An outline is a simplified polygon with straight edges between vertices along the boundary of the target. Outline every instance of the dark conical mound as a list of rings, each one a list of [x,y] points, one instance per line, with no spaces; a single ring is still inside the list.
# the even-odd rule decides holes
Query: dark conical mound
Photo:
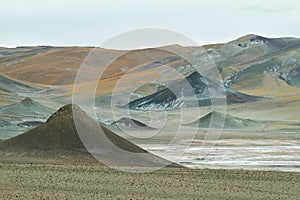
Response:
[[[65,150],[84,150],[83,146],[77,134],[72,117],[72,113],[71,104],[62,108],[50,117],[47,122],[23,134],[5,141],[4,140],[0,146],[0,149],[3,150],[18,151],[26,151],[35,150],[52,151],[64,149]],[[69,112],[64,112],[66,108]]]
[[[61,150],[72,151],[87,151],[81,140],[78,134],[74,121],[73,112],[81,121],[86,123],[91,129],[88,134],[98,133],[97,131],[92,129],[94,125],[94,127],[98,127],[97,122],[92,119],[81,110],[78,106],[69,104],[61,108],[50,117],[47,122],[42,125],[31,130],[23,134],[3,142],[0,148],[1,149],[5,148],[19,150],[17,149],[28,150],[41,150],[48,151],[46,150],[55,151]],[[144,150],[120,137],[115,134],[104,127],[101,127],[108,138],[112,140],[112,142],[121,145],[119,147],[129,151],[136,152],[145,152]]]
[[[31,98],[27,97],[20,102],[24,105],[29,105],[34,103],[34,102]]]
[[[211,123],[211,127],[216,128],[235,129],[240,128],[253,127],[262,126],[262,123],[247,119],[244,119],[232,116],[230,115],[214,111],[209,113],[197,120],[191,123],[184,125],[191,126],[198,126],[202,128],[208,128]]]
[[[0,142],[0,151],[5,152],[21,153],[26,152],[42,152],[46,155],[50,152],[53,156],[53,152],[59,154],[67,152],[69,156],[70,153],[79,154],[88,154],[90,157],[89,151],[100,160],[103,160],[105,164],[121,166],[129,166],[136,164],[139,166],[148,166],[154,164],[163,165],[161,164],[171,165],[172,163],[156,156],[150,153],[136,145],[126,140],[104,127],[98,124],[98,122],[91,118],[76,105],[66,105],[53,114],[45,123],[23,134],[7,140]],[[133,154],[126,158],[127,154]],[[147,157],[143,155],[147,153]]]
[[[112,123],[111,125],[113,125],[122,126],[126,128],[131,129],[138,130],[136,129],[149,130],[154,130],[156,129],[143,123],[134,119],[128,118],[122,118],[118,120],[117,121]]]

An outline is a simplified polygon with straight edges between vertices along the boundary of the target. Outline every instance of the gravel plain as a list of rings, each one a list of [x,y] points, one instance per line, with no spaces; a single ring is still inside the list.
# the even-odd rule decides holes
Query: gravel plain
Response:
[[[299,199],[300,193],[300,173],[274,172],[258,171],[201,169],[201,170],[166,168],[154,172],[137,174],[121,172],[99,165],[91,165],[79,164],[75,165],[65,164],[62,165],[42,163],[43,164],[33,163],[29,164],[23,163],[0,163],[0,199],[10,200],[11,199],[215,199],[291,199]]]

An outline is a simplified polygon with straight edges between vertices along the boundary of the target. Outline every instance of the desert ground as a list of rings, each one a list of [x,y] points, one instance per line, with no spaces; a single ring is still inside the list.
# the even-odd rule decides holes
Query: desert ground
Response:
[[[71,165],[67,164],[63,165],[48,164],[0,163],[0,183],[1,187],[0,198],[3,199],[107,199],[214,199],[290,199],[299,199],[300,177],[300,173],[274,172],[234,170],[219,170],[205,169],[199,170],[168,168],[149,173],[137,174],[127,173],[114,170],[98,165]]]

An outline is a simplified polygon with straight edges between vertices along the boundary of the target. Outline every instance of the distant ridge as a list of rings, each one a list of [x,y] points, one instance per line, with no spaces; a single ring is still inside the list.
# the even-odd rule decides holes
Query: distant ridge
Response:
[[[24,81],[16,80],[2,73],[0,73],[0,91],[8,92],[13,93],[17,93],[21,92],[23,93],[27,92],[29,93],[35,91],[39,91],[43,88],[40,86],[38,86],[33,84],[29,82]]]
[[[41,117],[46,118],[51,114],[55,111],[54,110],[35,101],[28,97],[17,103],[1,107],[0,109],[0,113],[4,114],[17,115],[29,117],[33,117],[33,118],[37,117]]]
[[[97,93],[97,98],[111,93],[116,82],[123,74],[128,72],[135,77],[142,77],[149,82],[154,82],[156,75],[162,74],[160,65],[167,65],[179,72],[185,76],[192,71],[192,68],[186,60],[167,51],[178,50],[184,52],[188,56],[192,58],[204,49],[206,49],[210,59],[215,63],[224,79],[225,86],[237,92],[252,96],[271,97],[268,89],[261,90],[266,80],[263,76],[266,73],[272,73],[276,81],[285,82],[291,86],[300,87],[299,78],[299,61],[300,39],[290,37],[274,38],[270,38],[254,34],[249,34],[232,40],[227,43],[217,44],[211,44],[200,47],[183,47],[176,45],[172,45],[164,47],[160,50],[153,48],[134,50],[118,58],[105,72],[103,79],[106,89]],[[14,94],[27,92],[38,91],[42,85],[47,86],[65,86],[73,83],[78,69],[85,58],[94,48],[92,47],[58,47],[36,46],[34,47],[10,48],[0,48],[0,92],[10,93]],[[116,50],[97,48],[101,54],[109,56],[121,51]],[[135,102],[134,108],[138,109],[142,106],[156,109],[157,104],[146,105],[141,102]],[[153,87],[148,91],[144,91],[145,95],[153,94]],[[88,75],[95,73],[95,69],[93,67],[88,71]],[[166,86],[176,84],[177,80],[171,80]],[[166,91],[159,96],[167,95],[171,98],[170,91]],[[209,104],[209,101],[199,102],[205,105]],[[275,89],[282,89],[282,85],[278,85]],[[125,90],[132,86],[129,84],[123,89]],[[293,92],[293,87],[287,89]],[[156,99],[160,100],[158,93]],[[149,76],[150,72],[155,76]],[[259,77],[262,81],[256,81]],[[277,96],[284,96],[284,93]],[[164,104],[170,104],[169,101]],[[177,101],[173,101],[177,105]]]
[[[216,119],[216,120],[220,119],[220,123],[222,123],[224,119],[225,119],[223,128],[230,129],[234,129],[252,127],[261,126],[264,124],[259,122],[258,122],[248,119],[244,119],[232,116],[233,115],[225,114],[220,112],[214,111],[211,112],[205,115],[199,119],[193,122],[184,125],[190,126],[194,126],[192,127],[198,126],[202,128],[209,128],[211,122],[212,123],[218,124],[216,128],[222,128],[221,126],[222,124],[219,125],[217,121],[212,121],[210,120]]]

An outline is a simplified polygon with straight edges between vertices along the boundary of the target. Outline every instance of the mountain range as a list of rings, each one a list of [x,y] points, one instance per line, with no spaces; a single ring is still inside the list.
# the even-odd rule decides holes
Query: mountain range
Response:
[[[2,132],[2,138],[6,138],[13,133],[10,130],[20,133],[25,130],[18,129],[23,126],[32,128],[40,122],[44,122],[55,110],[64,105],[71,103],[73,94],[79,94],[83,91],[89,90],[92,85],[98,85],[95,95],[96,107],[110,108],[113,95],[117,100],[117,108],[122,110],[127,108],[138,111],[161,110],[177,110],[181,108],[193,108],[194,106],[206,108],[210,106],[213,98],[210,93],[209,88],[224,88],[226,100],[229,113],[239,118],[258,120],[300,120],[297,103],[300,97],[300,40],[296,38],[268,38],[251,34],[223,44],[214,44],[196,47],[184,47],[177,45],[155,48],[133,50],[128,52],[116,50],[97,48],[99,55],[107,56],[125,53],[108,66],[100,80],[87,80],[78,84],[78,90],[73,90],[73,85],[78,69],[94,47],[54,47],[48,46],[5,48],[0,48],[0,120]],[[215,67],[222,78],[222,82],[215,83],[204,74],[200,73],[185,58],[173,52],[182,52],[183,56],[190,58],[202,67],[202,61],[205,57]],[[28,111],[18,107],[25,98],[31,98],[40,105],[34,104]],[[97,63],[97,66],[89,65],[86,76],[96,73],[99,68],[105,67],[105,63]],[[116,86],[122,77],[128,79],[126,83]],[[129,80],[142,80],[143,84],[139,85],[136,81]],[[130,100],[124,98],[125,94],[130,94]],[[82,101],[91,100],[82,95]],[[244,110],[256,114],[247,115]],[[130,118],[127,116],[119,116],[119,118]],[[42,108],[48,112],[39,112]],[[196,96],[196,101],[190,100]],[[109,118],[108,114],[102,118]]]

